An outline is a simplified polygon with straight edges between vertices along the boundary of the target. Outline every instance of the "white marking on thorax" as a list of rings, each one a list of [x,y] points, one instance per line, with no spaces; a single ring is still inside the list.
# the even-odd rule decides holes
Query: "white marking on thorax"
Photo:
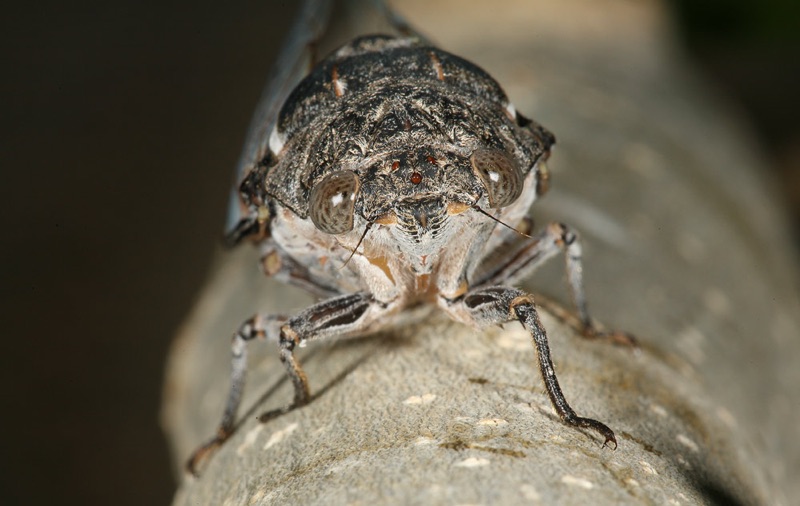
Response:
[[[431,60],[432,66],[438,80],[444,81],[444,73],[442,65],[437,56],[432,52],[429,55]]]
[[[511,103],[509,102],[506,106],[506,110],[510,118],[510,119],[515,120],[517,119],[517,112],[515,106]]]
[[[338,71],[338,66],[334,65],[332,69],[331,78],[334,89],[334,93],[337,98],[343,96],[347,88],[347,84],[344,80],[340,78]]]
[[[339,97],[343,95],[347,88],[347,85],[345,81],[341,79],[338,79],[334,81],[334,87],[336,96]]]
[[[285,139],[283,135],[279,132],[276,126],[272,131],[269,138],[269,149],[273,154],[278,155],[283,148],[285,143]]]

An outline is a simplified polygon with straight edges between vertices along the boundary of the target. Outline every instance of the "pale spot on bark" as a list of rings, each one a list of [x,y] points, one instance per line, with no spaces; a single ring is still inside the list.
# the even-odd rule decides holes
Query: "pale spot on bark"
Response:
[[[483,458],[479,458],[471,457],[466,459],[455,464],[455,467],[473,468],[486,466],[490,464],[490,460]]]
[[[237,455],[241,457],[249,447],[253,445],[259,434],[263,429],[264,426],[262,424],[258,424],[246,434],[243,441],[237,449]]]
[[[409,397],[402,402],[407,405],[412,405],[429,404],[435,400],[436,396],[435,394],[427,393],[420,396],[413,396]]]
[[[676,437],[677,441],[695,453],[699,451],[698,445],[691,439],[687,436],[683,434],[678,434]]]
[[[295,422],[289,425],[285,428],[281,430],[277,431],[272,434],[267,442],[263,448],[264,450],[268,449],[282,441],[291,434],[298,428],[299,424]]]
[[[589,490],[595,486],[591,481],[581,478],[570,475],[565,475],[561,477],[561,482],[568,485],[575,486]]]

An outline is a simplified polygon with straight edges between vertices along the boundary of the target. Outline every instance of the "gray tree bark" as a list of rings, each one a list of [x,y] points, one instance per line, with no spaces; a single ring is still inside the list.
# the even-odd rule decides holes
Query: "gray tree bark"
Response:
[[[657,1],[573,0],[478,2],[413,0],[397,7],[440,46],[480,64],[504,85],[518,110],[554,130],[559,142],[551,159],[552,189],[532,211],[537,224],[559,219],[582,233],[589,308],[605,326],[633,332],[643,344],[639,352],[583,339],[558,316],[558,305],[542,312],[562,388],[578,414],[604,421],[617,432],[618,449],[602,448],[597,435],[572,429],[558,420],[544,391],[528,334],[516,323],[480,333],[437,316],[402,330],[353,341],[308,347],[300,356],[317,397],[310,405],[260,424],[255,416],[290,403],[293,395],[273,345],[253,344],[240,427],[194,479],[184,474],[174,504],[499,504],[540,503],[575,504],[789,504],[800,495],[800,392],[800,347],[795,275],[783,222],[765,183],[763,166],[745,129],[673,47],[664,6]],[[174,344],[167,373],[162,419],[179,470],[193,449],[214,433],[228,389],[230,334],[254,311],[294,312],[312,302],[306,295],[263,278],[252,247],[221,254],[215,269]],[[561,262],[555,261],[524,287],[568,306]]]

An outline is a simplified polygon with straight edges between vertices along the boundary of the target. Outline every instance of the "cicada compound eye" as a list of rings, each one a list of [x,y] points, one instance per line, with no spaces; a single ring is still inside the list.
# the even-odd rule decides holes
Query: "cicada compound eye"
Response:
[[[480,178],[487,193],[490,208],[500,208],[510,205],[521,195],[523,187],[523,176],[515,160],[503,151],[494,149],[478,149],[471,155],[471,162],[474,173]]]
[[[357,175],[350,171],[337,171],[326,176],[312,188],[310,195],[310,202],[309,215],[312,221],[320,231],[330,234],[340,234],[348,232],[353,229],[355,199],[359,189],[360,183]]]

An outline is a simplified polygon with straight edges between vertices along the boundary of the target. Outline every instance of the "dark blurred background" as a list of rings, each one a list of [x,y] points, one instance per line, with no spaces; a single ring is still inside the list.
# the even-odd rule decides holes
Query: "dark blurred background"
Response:
[[[776,196],[791,214],[794,243],[799,246],[800,228],[800,2],[793,0],[672,0],[672,5],[679,39],[683,50],[721,95],[726,95],[738,112],[750,122],[755,136],[760,141],[776,185]]]
[[[2,247],[0,251],[0,311],[6,332],[2,342],[2,451],[0,455],[0,504],[81,504],[150,505],[170,502],[174,484],[166,445],[157,423],[163,367],[171,337],[190,307],[211,262],[224,220],[228,187],[250,117],[268,69],[294,9],[294,2],[96,2],[5,5],[0,27],[3,57],[2,100]],[[791,211],[796,234],[800,218],[800,3],[790,0],[682,0],[673,2],[682,47],[698,68],[752,125],[772,169],[776,198]]]

